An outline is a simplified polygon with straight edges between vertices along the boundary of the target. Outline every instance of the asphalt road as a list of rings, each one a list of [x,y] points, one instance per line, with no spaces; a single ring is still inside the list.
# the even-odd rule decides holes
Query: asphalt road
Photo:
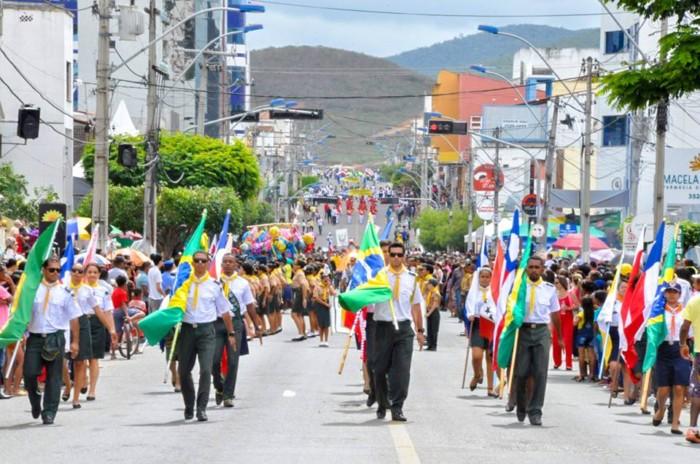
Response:
[[[484,387],[472,392],[460,389],[465,341],[455,320],[444,317],[438,352],[414,352],[411,387],[404,411],[409,420],[405,425],[376,420],[374,410],[365,407],[358,353],[351,350],[343,376],[336,374],[345,335],[333,335],[330,348],[319,348],[317,338],[294,344],[288,340],[293,336],[292,323],[286,315],[285,332],[251,345],[251,355],[243,358],[234,409],[224,409],[210,404],[208,423],[184,423],[182,398],[163,382],[164,357],[156,347],[131,360],[105,361],[95,403],[83,402],[83,409],[72,410],[69,403],[61,403],[55,426],[43,426],[31,417],[26,396],[0,402],[0,462],[9,464],[58,463],[206,463],[233,462],[276,463],[452,463],[473,462],[488,463],[681,463],[699,459],[700,450],[671,435],[669,425],[652,428],[650,416],[640,416],[637,407],[625,407],[620,399],[608,410],[606,393],[600,387],[571,382],[572,372],[551,371],[541,429],[518,423],[513,413],[504,413],[504,401],[487,399]],[[688,425],[687,411],[683,412],[682,425]]]

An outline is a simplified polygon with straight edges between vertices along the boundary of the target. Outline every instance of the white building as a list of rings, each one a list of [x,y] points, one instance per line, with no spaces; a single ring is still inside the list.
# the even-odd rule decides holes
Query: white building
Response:
[[[15,171],[25,176],[28,181],[30,196],[35,188],[49,187],[57,193],[60,200],[72,207],[73,183],[72,173],[73,161],[73,96],[73,26],[72,15],[65,9],[43,3],[5,2],[3,8],[0,48],[7,54],[9,60],[0,54],[0,75],[7,85],[0,84],[0,133],[2,137],[0,152],[2,162],[10,162]],[[30,104],[40,108],[43,122],[39,127],[39,138],[25,141],[16,136],[18,111],[22,104]]]

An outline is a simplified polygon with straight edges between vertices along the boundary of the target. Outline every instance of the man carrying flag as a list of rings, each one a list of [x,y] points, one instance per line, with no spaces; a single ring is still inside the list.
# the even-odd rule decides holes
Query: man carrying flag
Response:
[[[70,353],[73,358],[78,352],[79,329],[78,318],[82,313],[72,297],[70,290],[59,283],[60,263],[58,258],[49,256],[59,221],[56,221],[40,235],[29,254],[22,277],[16,290],[10,317],[0,331],[0,347],[17,342],[23,337],[25,331],[30,332],[27,341],[23,368],[25,386],[31,406],[32,417],[36,419],[41,416],[44,424],[53,424],[59,403],[62,380],[63,356],[65,345],[65,331],[71,329]],[[45,366],[46,376],[43,401],[38,387],[38,377]]]
[[[564,348],[559,313],[560,307],[555,287],[541,278],[544,268],[544,260],[538,256],[530,256],[531,238],[529,238],[514,282],[513,289],[509,297],[498,357],[499,366],[503,368],[509,365],[511,361],[515,364],[510,366],[515,379],[512,387],[515,391],[518,422],[523,422],[527,415],[531,425],[540,426],[545,395],[551,337],[549,327],[550,321],[557,330],[559,347]],[[531,393],[527,387],[529,378],[533,378]],[[517,350],[511,359],[512,349]]]

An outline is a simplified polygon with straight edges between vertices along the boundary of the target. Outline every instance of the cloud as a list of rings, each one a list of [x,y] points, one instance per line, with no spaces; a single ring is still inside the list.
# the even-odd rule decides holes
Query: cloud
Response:
[[[544,24],[575,29],[599,26],[600,17],[538,18],[449,18],[363,14],[291,7],[268,4],[266,13],[249,20],[264,23],[265,29],[249,36],[248,43],[252,49],[274,46],[299,45],[320,45],[351,50],[377,56],[386,56],[453,38],[460,34],[468,35],[475,33],[478,24],[487,23],[501,26],[520,23]],[[465,2],[457,0],[449,0],[428,3],[416,0],[390,1],[378,1],[358,0],[350,4],[343,0],[289,0],[290,3],[305,3],[336,7],[381,10],[471,14],[564,13],[588,13],[602,11],[596,0],[531,0],[527,3],[520,0],[500,0],[496,2]]]

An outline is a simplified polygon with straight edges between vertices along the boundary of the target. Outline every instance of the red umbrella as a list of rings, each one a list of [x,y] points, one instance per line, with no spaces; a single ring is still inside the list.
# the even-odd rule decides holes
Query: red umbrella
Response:
[[[582,234],[578,233],[573,234],[569,234],[557,240],[552,246],[554,249],[581,250],[583,241]],[[608,249],[609,247],[606,243],[599,239],[591,236],[589,240],[590,249],[592,251]]]

